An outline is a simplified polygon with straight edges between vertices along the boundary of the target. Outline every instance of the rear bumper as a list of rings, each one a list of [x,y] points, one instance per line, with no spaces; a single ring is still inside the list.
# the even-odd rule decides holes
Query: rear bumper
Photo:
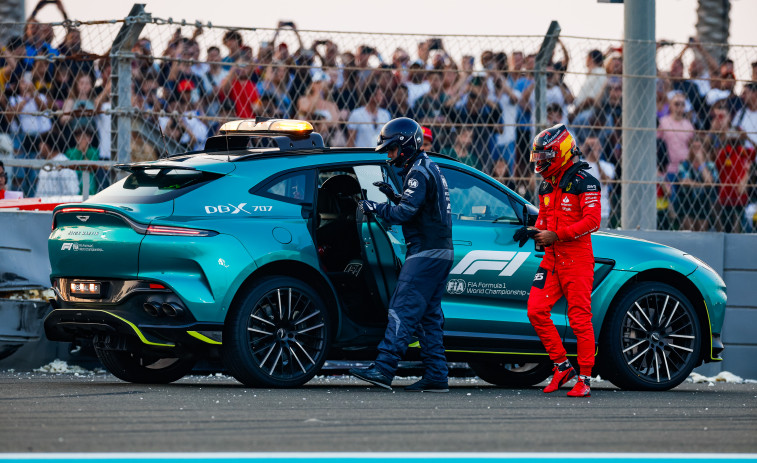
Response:
[[[223,325],[193,322],[173,325],[135,322],[110,310],[89,308],[62,308],[54,310],[45,318],[44,327],[47,338],[54,341],[73,341],[78,338],[97,338],[100,343],[120,345],[118,341],[123,340],[136,347],[161,349],[206,347],[221,344]]]

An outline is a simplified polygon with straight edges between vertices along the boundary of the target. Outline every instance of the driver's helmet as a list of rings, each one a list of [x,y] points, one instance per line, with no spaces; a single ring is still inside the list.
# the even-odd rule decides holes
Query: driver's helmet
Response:
[[[398,154],[396,158],[389,162],[395,166],[404,166],[407,162],[412,161],[421,150],[423,142],[423,132],[421,127],[417,122],[412,119],[404,117],[400,117],[387,122],[383,127],[378,137],[376,151],[379,152],[386,152],[391,148],[398,147]]]
[[[575,140],[564,124],[557,124],[541,132],[535,137],[532,148],[530,157],[530,161],[535,163],[534,171],[544,177],[555,175],[566,166],[571,158],[577,153]]]

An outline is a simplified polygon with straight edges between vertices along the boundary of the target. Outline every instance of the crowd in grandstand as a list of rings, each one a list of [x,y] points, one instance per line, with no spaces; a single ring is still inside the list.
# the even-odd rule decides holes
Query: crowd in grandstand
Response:
[[[529,50],[485,51],[478,56],[464,55],[457,60],[447,53],[442,39],[422,40],[413,51],[398,48],[385,58],[369,43],[347,51],[328,39],[304,43],[293,22],[280,22],[270,41],[246,43],[240,30],[226,30],[221,43],[200,47],[202,28],[185,37],[178,28],[163,51],[156,52],[149,37],[141,37],[132,48],[132,104],[143,117],[158,122],[165,137],[186,150],[200,150],[225,120],[261,116],[311,120],[329,146],[373,146],[382,125],[394,117],[412,117],[433,131],[433,150],[485,171],[529,198],[537,181],[528,164],[528,153],[534,133],[534,54]],[[715,59],[694,40],[674,59],[669,69],[658,70],[657,101],[658,225],[664,229],[753,231],[757,202],[755,151],[757,144],[757,62],[752,63],[752,76],[742,76],[737,94],[733,61]],[[54,43],[53,27],[30,18],[22,36],[10,38],[3,44],[0,73],[0,150],[15,158],[61,160],[106,160],[111,158],[110,59],[84,51],[80,31],[70,27],[61,41]],[[581,64],[572,63],[565,45],[561,41],[546,70],[547,121],[568,123],[603,190],[603,226],[618,226],[621,199],[623,49],[590,50]],[[8,178],[8,188],[22,191],[25,196],[81,194],[82,175],[88,176],[91,194],[109,183],[107,171],[92,166],[79,170],[15,168]],[[136,132],[132,132],[131,157],[134,162],[157,159],[165,150]],[[581,87],[573,90],[565,82],[566,71],[587,74]],[[282,30],[297,38],[297,44],[281,41]]]

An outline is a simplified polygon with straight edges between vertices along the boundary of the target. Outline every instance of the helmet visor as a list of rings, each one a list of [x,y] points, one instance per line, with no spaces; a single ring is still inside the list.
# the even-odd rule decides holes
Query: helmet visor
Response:
[[[553,150],[531,150],[530,162],[544,161],[553,159],[556,155],[556,152]]]

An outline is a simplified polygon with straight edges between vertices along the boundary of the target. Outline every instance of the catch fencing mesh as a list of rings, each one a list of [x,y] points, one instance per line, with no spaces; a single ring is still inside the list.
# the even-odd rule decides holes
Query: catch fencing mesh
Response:
[[[534,119],[535,57],[544,36],[440,36],[299,30],[284,22],[276,28],[232,28],[203,23],[179,23],[150,16],[114,21],[0,24],[19,33],[3,44],[0,78],[0,157],[7,173],[7,189],[32,197],[79,198],[97,193],[117,179],[116,161],[147,161],[185,150],[200,150],[225,120],[258,116],[305,119],[312,122],[328,146],[373,146],[383,123],[401,115],[414,118],[434,133],[430,150],[451,156],[490,175],[533,202],[538,179],[528,162],[530,144],[540,128]],[[649,181],[657,187],[657,224],[660,229],[711,230],[752,233],[757,212],[757,174],[754,161],[757,141],[757,46],[659,42],[657,46],[657,178]],[[602,183],[603,226],[620,228],[622,177],[623,84],[634,75],[635,64],[623,62],[623,41],[562,36],[546,69],[546,127],[561,122],[568,125],[593,173]],[[111,66],[118,59],[129,62],[130,99],[114,110],[115,76]],[[114,53],[110,48],[123,26],[142,21],[144,27],[131,50]],[[114,117],[129,117],[131,128],[126,159],[117,159]]]

